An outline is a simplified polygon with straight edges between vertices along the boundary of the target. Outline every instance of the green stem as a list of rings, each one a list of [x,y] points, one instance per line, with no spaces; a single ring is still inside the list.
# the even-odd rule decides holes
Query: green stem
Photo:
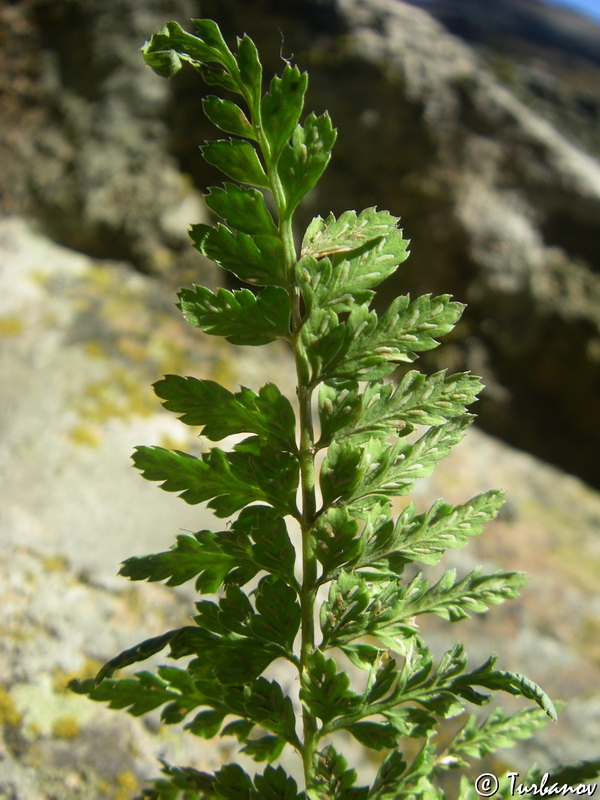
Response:
[[[295,268],[297,257],[293,235],[292,216],[286,209],[286,200],[276,163],[263,136],[260,121],[260,112],[257,108],[254,122],[278,212],[279,233],[283,246],[290,303],[293,348],[297,375],[297,393],[299,408],[299,459],[301,491],[302,582],[300,594],[301,614],[301,641],[299,667],[301,687],[305,682],[309,659],[315,648],[315,628],[314,619],[316,594],[318,586],[318,568],[314,545],[313,528],[316,511],[314,429],[312,415],[312,390],[308,360],[301,338],[301,329],[304,322],[301,295],[295,276]],[[303,714],[303,741],[301,751],[307,791],[312,786],[314,771],[313,762],[319,739],[316,718],[304,707]]]
[[[314,429],[312,415],[312,391],[307,357],[301,338],[302,317],[301,298],[295,281],[290,281],[290,292],[293,344],[297,375],[297,391],[299,410],[299,457],[301,488],[302,585],[300,597],[301,607],[301,631],[300,674],[301,686],[305,681],[310,657],[315,648],[315,626],[314,621],[315,603],[318,580],[317,560],[314,548],[313,528],[316,510]],[[313,763],[318,741],[316,718],[304,707],[303,714],[303,749],[302,753],[306,788],[310,788],[313,776]],[[290,225],[288,243],[293,247]]]
[[[300,434],[300,461],[302,496],[302,517],[301,522],[302,544],[302,587],[301,594],[302,630],[300,659],[301,669],[301,685],[305,680],[309,659],[315,648],[315,635],[314,614],[317,585],[317,561],[314,548],[313,527],[316,508],[313,427],[311,403],[311,390],[303,380],[302,353],[297,350],[298,391]],[[304,748],[303,758],[306,787],[309,788],[312,780],[314,755],[318,740],[316,718],[304,707],[303,714]]]

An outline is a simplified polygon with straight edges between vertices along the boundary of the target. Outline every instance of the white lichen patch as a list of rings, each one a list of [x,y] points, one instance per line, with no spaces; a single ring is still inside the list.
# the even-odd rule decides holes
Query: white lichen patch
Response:
[[[85,697],[72,693],[66,694],[57,690],[53,676],[49,673],[39,674],[34,683],[16,683],[10,690],[10,696],[21,719],[22,731],[25,736],[32,739],[41,735],[69,738],[77,728],[78,730],[97,716],[97,708]]]

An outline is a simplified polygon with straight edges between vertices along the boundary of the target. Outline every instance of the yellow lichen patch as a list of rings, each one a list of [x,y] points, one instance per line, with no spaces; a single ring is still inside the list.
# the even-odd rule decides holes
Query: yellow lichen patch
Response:
[[[548,558],[584,592],[595,593],[597,589],[598,577],[600,569],[600,551],[597,546],[597,540],[586,532],[586,525],[572,525],[571,508],[578,508],[582,519],[593,520],[596,525],[600,511],[597,500],[592,490],[577,480],[564,484],[562,491],[552,504],[532,497],[522,503],[520,510],[523,516],[523,524],[529,526],[536,525],[544,530],[547,543]]]
[[[584,654],[600,668],[600,619],[596,616],[586,616],[581,620],[580,631],[579,635],[581,648]]]
[[[139,789],[139,783],[136,777],[130,770],[117,776],[117,783],[118,787],[113,799],[114,800],[129,800],[134,792]]]
[[[56,691],[52,674],[44,673],[37,676],[34,683],[15,684],[11,690],[11,696],[15,707],[21,716],[21,731],[29,739],[56,735],[56,725],[62,725],[64,720],[70,720],[82,728],[98,713],[87,698],[72,692]],[[62,727],[63,734],[73,730],[73,725]]]
[[[40,286],[45,288],[49,283],[51,276],[51,272],[46,268],[38,268],[33,270],[29,273],[29,277],[31,281],[34,285]]]
[[[54,311],[46,310],[42,317],[42,321],[44,326],[49,329],[53,329],[59,326],[59,317]]]
[[[81,424],[73,427],[69,433],[69,437],[74,444],[79,445],[93,447],[98,447],[101,443],[102,438],[100,433],[96,427],[88,425]]]
[[[87,355],[93,358],[103,358],[107,356],[106,348],[100,340],[96,339],[91,339],[86,341],[84,346],[84,350]]]
[[[28,728],[28,738],[31,740],[35,740],[41,736],[41,730],[39,726],[35,723],[31,723]]]
[[[2,686],[0,686],[0,723],[16,726],[21,722],[21,714],[17,709],[12,698],[6,689]]]
[[[216,359],[216,361],[213,365],[211,378],[231,391],[238,391],[236,370],[234,368],[232,360],[227,358]]]
[[[134,415],[147,416],[155,412],[156,407],[152,400],[152,395],[146,384],[141,384],[138,378],[134,376],[127,370],[117,366],[106,378],[89,383],[80,399],[80,405],[78,410],[82,418],[92,423],[101,423],[114,418],[125,419]]]
[[[165,449],[172,450],[182,450],[188,445],[182,440],[176,438],[170,434],[164,432],[160,437],[159,441],[159,445]]]
[[[128,336],[122,336],[118,343],[118,349],[121,354],[131,361],[138,363],[143,363],[148,357],[148,349],[146,343],[136,338]]]
[[[5,315],[0,317],[0,336],[9,337],[20,335],[23,331],[24,327],[22,319],[15,315]]]
[[[58,554],[45,556],[42,560],[42,565],[47,572],[58,572],[66,570],[69,565],[68,559],[64,555]]]
[[[150,262],[151,270],[158,273],[167,274],[173,270],[176,265],[176,259],[173,253],[165,247],[157,247],[151,254]]]
[[[109,267],[102,267],[98,265],[92,269],[88,270],[85,275],[85,279],[88,283],[97,288],[108,292],[108,290],[114,289],[117,284],[116,277],[116,269]]]
[[[598,583],[598,576],[600,572],[600,559],[596,554],[591,552],[590,542],[581,537],[575,535],[571,542],[567,539],[559,543],[553,555],[560,566],[584,592],[593,593],[597,591]],[[565,534],[573,534],[572,526],[565,529]]]
[[[63,717],[56,720],[53,725],[52,732],[56,738],[65,739],[72,739],[78,736],[81,730],[79,723],[72,717]]]

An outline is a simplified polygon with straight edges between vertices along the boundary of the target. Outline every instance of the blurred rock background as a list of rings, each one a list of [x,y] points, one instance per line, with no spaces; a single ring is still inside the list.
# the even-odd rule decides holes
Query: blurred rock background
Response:
[[[247,31],[259,47],[267,75],[281,69],[283,54],[311,73],[307,109],[329,110],[340,133],[329,171],[301,209],[301,224],[315,215],[375,205],[401,216],[413,255],[378,294],[382,306],[398,293],[450,292],[469,307],[452,340],[417,364],[422,368],[472,369],[488,386],[476,409],[479,427],[417,492],[423,506],[440,496],[456,503],[485,488],[501,485],[509,494],[502,517],[466,552],[452,555],[460,569],[476,565],[527,570],[531,580],[521,599],[476,620],[431,631],[441,648],[462,636],[476,662],[497,649],[506,668],[524,672],[568,703],[558,725],[502,759],[512,769],[598,755],[600,740],[600,511],[598,455],[600,440],[600,240],[600,25],[541,0],[434,0],[408,3],[401,0],[22,0],[0,6],[0,45],[4,69],[0,77],[0,426],[2,583],[0,609],[0,798],[130,798],[143,779],[156,774],[156,756],[210,766],[227,754],[227,743],[187,742],[148,723],[115,714],[63,692],[67,677],[91,671],[118,650],[179,623],[192,606],[186,592],[126,584],[114,576],[123,557],[168,548],[177,530],[213,527],[209,516],[142,482],[127,463],[132,446],[142,443],[186,447],[193,434],[158,409],[149,384],[168,371],[257,387],[277,373],[285,386],[289,372],[285,349],[233,348],[185,328],[173,306],[177,287],[196,281],[215,287],[227,279],[188,245],[188,224],[210,218],[200,194],[220,177],[203,164],[197,146],[214,132],[201,116],[203,84],[191,70],[164,82],[145,68],[137,48],[166,21],[212,16],[230,40]]]

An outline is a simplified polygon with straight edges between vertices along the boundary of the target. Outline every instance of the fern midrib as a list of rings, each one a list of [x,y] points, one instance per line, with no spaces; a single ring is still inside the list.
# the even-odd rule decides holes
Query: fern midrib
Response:
[[[308,358],[301,337],[301,330],[304,323],[302,298],[295,274],[297,255],[293,234],[292,215],[288,209],[282,183],[277,168],[277,160],[273,158],[269,148],[262,148],[262,130],[259,125],[257,132],[278,214],[278,229],[284,252],[290,310],[293,348],[297,379],[299,446],[298,454],[300,473],[301,495],[299,520],[301,531],[302,582],[300,593],[301,617],[301,637],[299,666],[300,688],[306,684],[310,657],[315,649],[315,604],[318,581],[317,559],[314,544],[314,521],[317,509],[316,490],[314,429],[312,413],[312,390]],[[301,752],[306,789],[310,788],[314,779],[314,759],[319,739],[316,718],[307,708],[303,706],[303,739]]]

